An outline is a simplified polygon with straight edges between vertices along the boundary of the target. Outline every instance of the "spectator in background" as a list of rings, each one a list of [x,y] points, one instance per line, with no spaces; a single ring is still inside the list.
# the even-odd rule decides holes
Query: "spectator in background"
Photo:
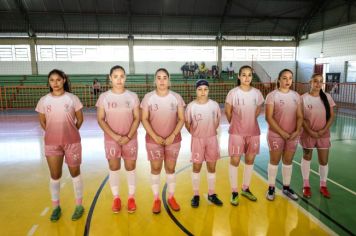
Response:
[[[231,61],[227,69],[228,73],[228,75],[229,79],[233,79],[234,77],[234,69],[232,63]]]
[[[208,69],[205,64],[205,62],[202,62],[199,67],[199,73],[198,71],[199,75],[199,79],[206,79],[208,73]]]
[[[96,96],[100,94],[101,86],[99,81],[97,80],[99,79],[94,79],[93,84],[93,92],[94,96]]]
[[[189,64],[187,61],[181,68],[184,78],[187,78],[189,75]]]
[[[213,80],[214,79],[215,79],[219,77],[219,67],[217,65],[213,65],[212,68],[211,72]]]

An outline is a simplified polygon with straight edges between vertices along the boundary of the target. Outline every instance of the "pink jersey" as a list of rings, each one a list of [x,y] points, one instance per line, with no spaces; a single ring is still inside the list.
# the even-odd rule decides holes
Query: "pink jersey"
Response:
[[[273,117],[277,123],[282,129],[288,133],[292,133],[296,130],[297,120],[297,108],[301,101],[300,96],[296,91],[290,90],[286,93],[281,92],[277,89],[268,94],[266,98],[266,104],[273,104]],[[268,131],[270,136],[277,137],[281,137],[277,132],[273,131],[270,126]]]
[[[311,129],[315,131],[319,131],[319,130],[323,129],[327,122],[326,121],[326,111],[323,103],[320,97],[315,97],[309,94],[310,93],[306,93],[301,96],[302,100],[304,116],[304,119],[308,121]],[[326,93],[327,98],[329,102],[331,110],[336,105],[330,94]],[[320,138],[325,138],[330,137],[330,132],[329,130]],[[302,137],[308,136],[307,132],[303,132]]]
[[[141,103],[141,108],[145,111],[149,111],[149,121],[154,132],[158,135],[163,138],[167,138],[174,130],[177,124],[178,120],[178,107],[183,108],[185,105],[184,101],[180,95],[170,90],[166,96],[162,97],[158,95],[155,90],[151,92],[146,94]],[[179,131],[173,143],[180,142],[181,140],[181,135]],[[153,139],[146,133],[146,142],[151,143],[155,143]]]
[[[129,132],[134,119],[133,112],[134,108],[138,107],[140,103],[137,94],[128,90],[121,94],[116,94],[110,90],[101,94],[96,104],[96,107],[104,108],[105,112],[105,119],[106,121],[113,131],[122,136],[126,136]],[[109,135],[105,133],[105,141],[114,141]]]
[[[261,94],[260,90],[252,87],[249,91],[244,91],[238,87],[237,87],[229,91],[225,103],[230,104],[233,108],[232,116],[229,131],[230,134],[238,135],[243,136],[256,136],[260,135],[260,129],[257,121],[256,112],[258,106],[262,105],[264,101],[263,95]]]
[[[39,101],[37,105],[35,110],[40,113],[44,114],[46,118],[45,141],[45,145],[62,145],[78,143],[80,142],[80,135],[78,130],[76,126],[76,119],[75,112],[79,111],[83,106],[78,97],[71,93],[66,92],[60,96],[54,96],[50,93],[42,97]]]
[[[216,129],[220,122],[221,112],[218,103],[214,101],[209,99],[207,103],[204,104],[200,104],[195,101],[189,103],[185,112],[185,117],[186,121],[191,124],[190,128],[190,132],[193,137],[205,138],[218,135]]]

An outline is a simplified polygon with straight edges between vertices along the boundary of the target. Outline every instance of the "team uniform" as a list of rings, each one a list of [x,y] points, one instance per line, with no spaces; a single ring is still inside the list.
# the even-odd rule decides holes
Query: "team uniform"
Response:
[[[139,106],[140,104],[137,94],[128,90],[121,94],[116,94],[110,90],[106,92],[101,94],[96,104],[96,107],[104,108],[106,121],[107,123],[114,132],[121,136],[126,136],[129,132],[134,119],[133,110]],[[124,145],[120,145],[114,140],[108,134],[104,133],[105,146],[106,158],[108,159],[115,158],[119,158],[123,157],[124,159],[135,160],[137,159],[137,134],[136,132],[128,143]]]
[[[304,120],[308,122],[311,129],[316,132],[324,128],[327,122],[326,117],[326,112],[324,104],[320,97],[321,96],[314,97],[308,93],[302,94],[302,101],[304,117]],[[330,130],[327,130],[322,137],[316,138],[312,137],[304,130],[301,136],[300,141],[301,146],[305,149],[311,149],[315,148],[320,149],[329,149],[331,145],[330,142]],[[308,198],[312,197],[311,196],[311,191],[309,182],[310,166],[311,161],[306,159],[302,158],[301,163],[301,168],[303,179],[303,195]],[[320,192],[329,199],[330,195],[326,187],[326,183],[328,174],[328,164],[324,165],[319,164],[320,186]],[[329,93],[325,93],[329,103],[331,110],[336,105]]]
[[[263,96],[258,89],[251,87],[250,91],[244,91],[239,87],[233,88],[235,89],[230,90],[224,102],[232,106],[232,115],[229,130],[229,142],[228,149],[230,157],[239,157],[243,155],[255,155],[259,154],[260,146],[260,129],[257,120],[256,111],[264,102]],[[238,181],[238,168],[230,163],[229,170],[232,193],[231,204],[236,205],[238,204],[238,193],[237,189]],[[249,190],[249,186],[253,169],[253,165],[249,165],[245,164],[245,168],[244,173],[242,189],[242,195],[253,201],[257,200]]]
[[[184,101],[180,95],[170,90],[166,96],[162,97],[158,96],[155,91],[153,91],[145,95],[145,96],[141,103],[141,108],[144,110],[149,112],[149,121],[154,132],[159,136],[165,139],[173,132],[177,124],[178,120],[178,107],[184,107],[185,105]],[[176,136],[172,144],[166,146],[157,144],[150,135],[146,132],[146,145],[148,160],[165,160],[167,159],[176,160],[178,156],[180,148],[181,138],[181,133],[179,132]]]
[[[101,94],[96,104],[96,107],[104,108],[105,114],[105,121],[115,133],[123,137],[128,135],[134,120],[134,109],[139,107],[140,103],[137,94],[131,91],[127,90],[120,94],[115,93],[109,90]],[[124,145],[120,145],[114,140],[108,134],[104,133],[104,140],[106,157],[107,159],[120,158],[136,161],[137,157],[138,144],[137,139],[137,133],[132,136],[130,141]],[[119,170],[109,170],[109,181],[114,200],[112,209],[116,214],[121,208],[121,200],[119,196]],[[128,200],[128,211],[131,213],[135,211],[136,207],[134,202],[134,198],[136,186],[135,170],[127,171],[127,181],[129,193]]]
[[[293,133],[296,129],[297,121],[297,117],[296,115],[298,106],[301,102],[300,96],[297,92],[290,90],[286,93],[281,92],[277,89],[268,94],[266,98],[266,105],[272,104],[274,109],[273,112],[273,117],[277,123],[282,129],[288,133]],[[285,140],[275,131],[270,127],[269,127],[267,135],[267,139],[270,151],[286,151],[295,152],[296,150],[299,139],[298,137],[293,140]]]
[[[188,104],[187,108],[185,112],[185,118],[187,122],[191,124],[190,128],[190,132],[192,136],[191,143],[191,150],[192,154],[191,158],[191,162],[196,163],[202,163],[203,161],[210,162],[215,162],[219,159],[220,155],[219,145],[218,144],[216,127],[217,127],[220,121],[221,113],[219,106],[215,101],[209,99],[207,103],[203,104],[200,104],[194,101]]]
[[[309,94],[310,93],[306,93],[302,95],[302,103],[303,107],[304,119],[308,121],[310,128],[315,131],[318,131],[325,127],[326,123],[327,123],[326,118],[326,113],[324,105],[320,97],[315,97]],[[307,149],[311,149],[315,148],[320,149],[328,149],[330,146],[330,130],[326,130],[328,131],[321,137],[316,139],[310,136],[306,131],[302,132],[301,139],[300,137],[300,142],[303,148]],[[336,105],[330,94],[326,93],[327,98],[329,102],[331,109]]]
[[[75,167],[80,166],[82,159],[82,154],[81,139],[78,128],[76,126],[76,112],[82,109],[83,106],[78,97],[71,93],[66,92],[60,96],[54,96],[50,93],[42,97],[39,101],[35,109],[39,113],[44,114],[46,119],[46,123],[44,140],[45,146],[45,155],[48,157],[64,156],[66,164],[69,166]],[[60,211],[59,203],[60,179],[55,180],[51,178],[50,181],[50,189],[53,206],[58,210],[58,218],[54,219],[50,219],[54,221],[59,219]],[[83,192],[83,186],[81,176],[79,175],[73,178],[72,178],[77,206],[80,206],[80,212],[85,210],[81,207]],[[72,219],[76,221],[76,216],[73,215]]]
[[[300,95],[296,92],[290,89],[287,93],[283,93],[277,89],[268,94],[266,98],[266,104],[273,105],[273,118],[282,129],[286,132],[290,134],[296,131],[297,125],[297,109],[301,102]],[[269,147],[269,151],[279,151],[281,152],[286,151],[295,153],[299,139],[299,135],[293,140],[287,140],[283,139],[280,135],[269,126],[267,136],[267,140]],[[294,200],[298,200],[298,196],[294,192],[289,186],[291,181],[292,171],[292,165],[288,165],[282,164],[283,188],[283,194]],[[275,182],[278,169],[278,165],[272,165],[270,162],[268,165],[268,176],[269,188],[266,197],[269,200],[274,200],[275,196]]]

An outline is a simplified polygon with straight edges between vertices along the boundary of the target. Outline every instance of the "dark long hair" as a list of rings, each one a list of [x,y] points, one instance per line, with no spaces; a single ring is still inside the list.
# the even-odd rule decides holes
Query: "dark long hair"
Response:
[[[290,72],[293,76],[293,72],[289,69],[285,68],[286,69],[281,70],[278,75],[277,82],[276,81],[277,85],[277,89],[278,88],[280,87],[280,83],[279,82],[280,78],[284,72]]]
[[[125,70],[122,66],[118,65],[113,66],[110,70],[110,76],[111,76],[114,70],[121,69],[124,73],[126,76],[126,71]]]
[[[330,114],[330,104],[326,95],[323,91],[324,90],[320,89],[319,94],[320,97],[324,105],[326,113],[326,121],[328,121],[329,120],[331,115]],[[318,73],[314,73],[311,78],[312,79],[313,79],[318,76],[324,77],[321,75],[323,74]]]
[[[49,83],[49,79],[51,75],[56,74],[61,77],[61,78],[65,80],[65,82],[63,86],[64,90],[67,92],[71,92],[71,87],[69,77],[62,71],[58,69],[53,69],[53,70],[49,72],[48,77],[48,79],[47,84],[50,89],[50,93],[51,92],[54,90],[50,87]]]
[[[250,69],[253,77],[253,68],[252,67],[248,65],[243,65],[245,66],[240,67],[238,74],[239,78],[240,76],[241,74],[243,69]],[[239,80],[238,78],[237,82],[237,86],[240,86],[241,84],[240,78]]]

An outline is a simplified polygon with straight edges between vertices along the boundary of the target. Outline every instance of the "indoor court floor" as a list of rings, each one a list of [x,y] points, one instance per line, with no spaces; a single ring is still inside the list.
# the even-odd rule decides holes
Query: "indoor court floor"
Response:
[[[219,130],[219,138],[222,159],[217,163],[217,175],[216,192],[224,203],[222,207],[211,205],[207,200],[207,192],[206,169],[202,170],[200,190],[202,198],[201,205],[196,209],[191,208],[190,201],[192,196],[190,152],[190,134],[183,128],[183,139],[176,170],[177,176],[176,198],[181,207],[180,212],[173,212],[166,205],[166,195],[165,174],[161,173],[161,185],[163,204],[162,212],[157,215],[151,213],[153,198],[150,183],[150,170],[146,155],[144,140],[145,132],[141,124],[138,131],[139,137],[139,152],[137,164],[136,213],[129,214],[126,207],[127,195],[126,172],[122,169],[120,176],[120,193],[123,204],[122,210],[117,214],[113,214],[111,210],[112,195],[107,181],[108,167],[104,154],[103,133],[97,124],[95,110],[85,110],[84,123],[81,129],[83,152],[82,175],[84,183],[84,199],[85,214],[80,220],[73,222],[71,216],[74,206],[74,198],[72,182],[65,165],[61,182],[61,196],[62,216],[58,222],[52,223],[49,219],[51,208],[50,194],[48,189],[49,173],[46,161],[43,155],[43,135],[35,111],[9,111],[0,113],[0,235],[146,235],[259,235],[356,235],[356,157],[356,118],[338,114],[332,129],[332,147],[330,151],[328,185],[332,199],[325,199],[319,193],[319,180],[317,158],[313,156],[312,171],[310,177],[313,194],[311,199],[302,198],[302,181],[300,167],[302,152],[300,146],[294,158],[292,187],[300,197],[298,201],[292,201],[283,196],[279,190],[274,202],[266,201],[268,150],[266,139],[267,126],[263,114],[259,118],[261,133],[261,153],[256,158],[251,190],[258,198],[257,202],[252,202],[241,196],[239,205],[235,207],[230,204],[230,192],[228,172],[229,157],[227,153],[228,137],[228,124],[223,116]],[[243,162],[239,168],[239,185],[242,181]],[[279,169],[277,188],[281,189],[281,174]]]

